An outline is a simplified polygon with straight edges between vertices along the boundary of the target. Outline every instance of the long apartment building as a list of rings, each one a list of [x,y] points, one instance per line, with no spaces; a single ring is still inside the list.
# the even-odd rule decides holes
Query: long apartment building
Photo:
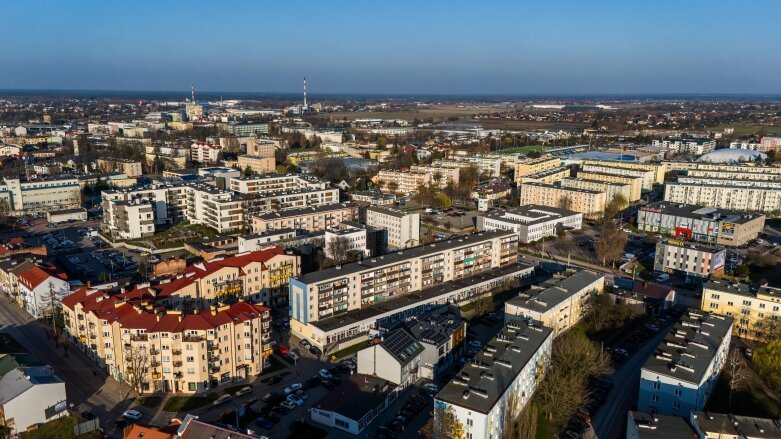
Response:
[[[643,412],[658,413],[663,415],[686,416],[693,411],[702,411],[716,383],[719,375],[727,359],[732,334],[733,318],[726,316],[691,310],[684,314],[669,331],[665,338],[645,363],[641,370],[637,410]]]
[[[550,279],[542,284],[509,300],[505,304],[505,319],[516,319],[521,318],[540,322],[545,326],[553,329],[554,335],[558,335],[571,327],[581,320],[586,303],[591,293],[603,293],[605,285],[605,274],[582,270],[574,273],[568,273],[563,277]]]
[[[314,177],[303,175],[295,175],[269,174],[257,176],[236,178],[229,179],[228,188],[241,196],[244,201],[245,214],[249,217],[259,214],[281,210],[339,203],[339,189],[330,187],[327,183]]]
[[[433,182],[441,187],[445,186],[449,183],[458,184],[460,180],[460,167],[454,167],[431,165],[426,166],[420,165],[414,165],[410,167],[410,172],[417,173],[422,173],[431,174]]]
[[[551,236],[557,236],[560,231],[567,230],[581,230],[583,214],[573,211],[545,206],[531,205],[525,205],[517,208],[509,209],[496,213],[491,213],[477,217],[477,229],[481,231],[506,230],[512,230],[518,234],[519,242],[526,244]]]
[[[505,280],[529,276],[534,268],[517,262],[518,237],[512,231],[497,231],[473,234],[427,245],[410,248],[397,252],[304,275],[290,280],[290,312],[292,333],[328,350],[337,345],[348,345],[363,341],[377,327],[423,312],[429,307],[436,304],[468,302],[502,285]]]
[[[617,197],[622,197],[628,202],[631,200],[631,186],[627,184],[608,182],[596,180],[591,180],[576,178],[565,178],[560,181],[560,186],[565,187],[583,189],[604,192],[605,194],[605,206],[606,206]]]
[[[642,179],[642,189],[651,191],[656,180],[656,173],[654,170],[636,169],[625,168],[609,166],[603,166],[591,164],[584,164],[579,167],[585,172],[592,172],[640,178]]]
[[[744,186],[739,186],[728,180],[721,183],[712,180],[708,182],[687,183],[677,182],[668,182],[665,186],[664,201],[681,204],[694,204],[744,212],[761,212],[767,214],[774,213],[781,210],[781,190],[768,185]]]
[[[262,371],[265,356],[270,355],[270,313],[268,308],[244,302],[221,306],[190,313],[167,309],[150,300],[142,289],[112,295],[106,291],[84,288],[63,299],[64,329],[71,343],[82,350],[116,379],[126,380],[135,373],[144,374],[140,379],[142,392],[168,392],[203,393],[220,385],[234,383],[236,379],[251,379]]]
[[[632,202],[640,200],[642,195],[643,183],[643,179],[640,177],[625,176],[599,172],[588,172],[581,170],[577,172],[577,179],[579,180],[596,181],[608,183],[627,185],[629,186],[629,194],[628,201]]]
[[[605,201],[606,196],[604,192],[545,184],[531,183],[522,184],[520,192],[520,205],[539,205],[570,210],[582,213],[588,218],[597,218],[601,216],[604,211]]]
[[[408,212],[383,206],[372,206],[366,209],[366,224],[377,229],[383,229],[387,231],[387,246],[397,249],[417,246],[420,242],[420,214]]]
[[[435,398],[435,406],[445,409],[452,409],[457,421],[461,424],[466,438],[505,438],[506,417],[517,417],[535,393],[541,376],[548,365],[552,348],[553,330],[535,323],[517,320],[508,322],[495,337],[442,388]]]
[[[0,186],[0,200],[6,200],[11,215],[31,214],[81,207],[81,194],[78,177],[61,176],[42,179],[32,179],[4,178]]]
[[[652,140],[652,146],[661,148],[672,154],[686,154],[701,155],[713,151],[716,146],[716,141],[712,139],[703,137],[667,137],[661,140]]]
[[[662,161],[668,171],[687,171],[694,170],[724,172],[742,172],[772,175],[781,175],[781,167],[771,166],[760,166],[749,164],[726,164],[686,161]]]
[[[776,174],[760,172],[734,171],[711,170],[697,169],[693,169],[686,171],[686,177],[710,178],[711,179],[743,181],[757,180],[762,181],[781,181],[781,174]],[[768,168],[760,168],[764,170]]]
[[[299,229],[311,232],[319,232],[335,227],[340,223],[346,221],[354,221],[358,219],[358,207],[349,203],[333,203],[301,208],[284,210],[262,214],[252,218],[252,232],[259,234],[274,230],[289,229]]]
[[[521,183],[521,177],[542,172],[554,168],[561,167],[561,160],[557,157],[542,157],[535,159],[525,159],[515,163],[515,177],[516,183]]]
[[[726,315],[735,319],[734,328],[738,337],[764,341],[768,339],[768,332],[774,330],[773,326],[767,327],[768,321],[781,319],[781,289],[772,287],[766,285],[756,286],[740,283],[734,283],[723,280],[710,280],[703,285],[701,309],[705,311]]]
[[[654,171],[654,182],[657,184],[664,184],[667,168],[666,164],[662,162],[656,163],[644,163],[632,161],[612,160],[585,159],[580,162],[582,166],[588,165],[605,166],[614,168],[631,169],[650,171]]]
[[[553,184],[567,178],[571,175],[570,169],[567,167],[555,167],[521,177],[517,180],[519,185],[534,182],[548,184]]]
[[[95,160],[98,168],[105,172],[118,172],[123,173],[130,177],[138,177],[143,175],[141,162],[126,159],[104,158],[100,158]]]
[[[387,185],[392,182],[398,186],[395,192],[408,193],[416,193],[418,186],[427,186],[433,183],[433,179],[432,174],[417,172],[408,172],[392,170],[381,170],[378,174],[377,178],[383,192],[393,192]]]
[[[467,157],[457,156],[453,158],[445,160],[436,160],[432,162],[432,165],[436,167],[453,167],[462,168],[470,166],[475,166],[480,174],[486,174],[492,177],[497,177],[501,175],[501,165],[502,161],[501,157],[479,156],[469,156]]]
[[[765,223],[765,216],[761,214],[739,212],[691,204],[680,204],[668,202],[658,202],[644,206],[638,210],[637,219],[637,226],[640,231],[651,232],[704,243],[728,246],[741,246],[756,238],[763,230]]]

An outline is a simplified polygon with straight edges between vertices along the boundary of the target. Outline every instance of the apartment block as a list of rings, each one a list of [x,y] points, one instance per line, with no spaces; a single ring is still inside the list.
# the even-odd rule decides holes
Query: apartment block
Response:
[[[652,190],[656,177],[656,170],[634,169],[606,166],[601,166],[590,164],[584,164],[579,168],[586,172],[592,172],[640,178],[642,179],[642,189],[647,190]]]
[[[776,135],[764,136],[759,140],[765,152],[766,151],[777,151],[781,146],[781,136]]]
[[[781,174],[781,167],[769,166],[759,166],[751,164],[727,164],[711,163],[691,161],[665,161],[661,162],[666,166],[667,171],[684,171],[697,170],[710,171],[733,172],[744,172],[771,175],[777,175]]]
[[[196,163],[213,164],[218,162],[220,153],[223,149],[219,144],[215,144],[198,141],[190,145],[190,159]]]
[[[130,201],[116,200],[107,201],[111,205],[106,208],[111,212],[110,216],[106,218],[105,223],[115,236],[121,239],[126,239],[133,240],[153,236],[155,231],[154,211],[152,206],[148,200],[134,199]]]
[[[776,174],[760,172],[749,172],[745,170],[739,171],[709,170],[705,169],[693,169],[686,171],[685,176],[719,180],[750,181],[754,180],[763,181],[781,181],[781,174]]]
[[[284,229],[299,229],[311,232],[318,232],[335,227],[340,223],[346,221],[354,221],[358,219],[358,207],[349,203],[333,203],[297,209],[283,210],[259,215],[252,218],[252,227],[253,233],[264,233],[268,231]]]
[[[664,201],[681,204],[694,204],[723,209],[747,212],[759,212],[770,214],[781,210],[781,189],[759,185],[755,186],[739,186],[729,183],[725,184],[707,183],[690,183],[668,182],[665,187]]]
[[[549,169],[556,168],[561,166],[561,160],[557,157],[543,157],[536,159],[525,159],[515,163],[515,177],[516,183],[520,183],[520,177],[538,173]]]
[[[278,141],[273,141],[271,140],[251,138],[247,140],[246,147],[246,155],[268,158],[274,158],[276,149],[278,145]]]
[[[481,156],[471,156],[465,157],[458,156],[447,160],[436,160],[431,164],[436,167],[455,167],[462,168],[470,166],[475,166],[480,174],[485,174],[491,177],[497,177],[501,175],[501,157]]]
[[[245,203],[246,214],[250,217],[255,215],[274,211],[337,203],[339,202],[339,189],[331,188],[327,183],[312,176],[295,174],[268,174],[249,177],[233,178],[228,180],[228,186],[230,190],[241,195]]]
[[[520,177],[519,184],[520,185],[533,182],[548,184],[553,184],[569,177],[571,173],[569,167],[555,167]]]
[[[541,376],[548,364],[552,348],[553,333],[551,329],[532,322],[512,320],[508,322],[474,359],[466,364],[456,375],[435,397],[435,407],[453,410],[456,418],[461,424],[467,438],[501,438],[505,436],[506,416],[517,417],[535,393]]]
[[[256,155],[251,155],[247,154],[238,156],[237,162],[240,169],[243,170],[249,169],[255,173],[261,174],[272,173],[275,171],[275,160],[273,156],[267,157]]]
[[[367,244],[367,229],[356,227],[342,227],[327,229],[324,235],[324,247],[326,257],[333,259],[337,256],[345,256],[335,254],[333,244],[335,241],[340,240],[345,243],[344,247],[339,246],[337,251],[343,251],[347,253],[357,253],[364,256],[369,256],[370,254]]]
[[[701,155],[713,151],[716,146],[716,141],[712,139],[699,137],[667,137],[661,140],[652,140],[652,146],[659,147],[673,154],[684,154]]]
[[[344,347],[367,340],[370,329],[388,325],[410,316],[424,312],[433,305],[449,303],[465,303],[483,295],[500,286],[508,279],[527,277],[534,271],[531,267],[517,262],[518,239],[515,232],[484,232],[408,249],[304,275],[290,280],[290,312],[292,333],[324,348],[326,354],[340,345]]]
[[[525,244],[539,240],[544,237],[557,236],[560,231],[569,230],[581,230],[583,213],[539,205],[527,205],[495,213],[489,213],[483,216],[477,216],[477,229],[481,231],[510,230],[517,232],[520,242]]]
[[[70,286],[68,282],[67,277],[64,273],[56,273],[51,266],[44,266],[36,264],[24,269],[14,271],[18,281],[17,285],[18,289],[17,303],[29,314],[38,320],[51,313],[52,309],[51,298],[53,294],[56,299],[60,300],[70,295]]]
[[[701,308],[705,311],[726,315],[735,319],[734,328],[735,334],[742,338],[757,340],[765,340],[768,332],[772,328],[764,327],[768,320],[781,320],[781,289],[772,287],[766,285],[758,286],[740,283],[733,283],[723,280],[709,280],[703,286]]]
[[[629,202],[639,201],[642,195],[643,181],[641,177],[624,176],[606,173],[596,172],[587,172],[580,170],[577,174],[577,179],[580,180],[597,181],[616,184],[629,185]]]
[[[567,273],[562,277],[551,279],[505,302],[505,319],[510,320],[519,318],[541,322],[543,326],[552,328],[554,335],[557,336],[579,322],[583,315],[584,306],[590,294],[595,293],[603,293],[605,285],[605,274],[582,270],[572,273]]]
[[[241,302],[189,313],[157,307],[147,298],[142,290],[133,290],[125,293],[111,294],[106,291],[83,288],[63,300],[64,328],[71,344],[81,349],[112,376],[118,379],[126,379],[134,373],[143,373],[142,392],[166,392],[203,393],[222,385],[254,377],[262,371],[265,357],[271,354],[270,337],[270,313],[267,307]]]
[[[657,242],[656,247],[654,266],[654,271],[673,273],[682,273],[688,277],[701,278],[708,278],[712,276],[720,277],[724,272],[724,266],[726,258],[726,250],[720,247],[718,248],[671,239]]]
[[[32,179],[4,178],[0,186],[0,200],[5,200],[8,204],[11,214],[17,215],[41,213],[54,210],[60,210],[81,207],[81,196],[79,182],[76,177],[62,176],[43,179]]]
[[[132,160],[108,158],[98,158],[96,162],[97,167],[104,172],[117,172],[125,174],[130,177],[138,177],[143,175],[142,166],[141,162]]]
[[[631,186],[627,184],[617,183],[595,180],[591,180],[576,178],[567,178],[560,181],[561,187],[566,187],[605,192],[605,207],[607,205],[619,196],[626,200],[627,204],[631,198]]]
[[[693,411],[702,411],[714,387],[727,358],[732,334],[733,317],[692,310],[691,309],[677,321],[641,369],[638,401],[637,406],[638,411],[677,416],[686,416]]]
[[[393,192],[387,185],[392,182],[397,185],[396,192],[405,193],[416,193],[418,186],[427,186],[434,183],[433,174],[422,172],[408,172],[389,170],[381,170],[378,174],[378,182],[381,186],[382,192]]]
[[[679,204],[667,202],[657,202],[645,206],[638,210],[637,219],[637,226],[640,231],[652,232],[698,242],[728,246],[741,246],[756,238],[763,230],[765,223],[765,216],[761,214],[745,213],[691,204]]]
[[[616,160],[606,160],[586,159],[581,161],[581,166],[589,165],[627,169],[634,169],[654,172],[654,183],[659,184],[664,184],[665,180],[665,175],[667,171],[667,167],[665,163],[653,163]]]
[[[449,183],[458,184],[460,180],[460,167],[451,167],[431,165],[427,166],[414,165],[410,167],[410,172],[417,173],[423,173],[430,174],[432,182],[439,185],[439,187],[444,188]]]
[[[520,197],[520,205],[539,205],[570,210],[582,213],[588,218],[597,218],[601,216],[604,210],[605,202],[605,193],[596,191],[564,187],[538,183],[527,183],[521,186]]]
[[[372,206],[366,209],[366,224],[375,228],[387,230],[387,245],[392,248],[405,248],[418,245],[420,241],[420,213],[411,213],[396,209],[378,206]]]

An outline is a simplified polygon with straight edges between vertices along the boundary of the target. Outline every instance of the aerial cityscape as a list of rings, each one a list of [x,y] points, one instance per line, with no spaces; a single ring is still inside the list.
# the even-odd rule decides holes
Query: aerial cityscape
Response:
[[[781,39],[771,37],[781,15],[781,3],[717,1],[495,3],[328,2],[54,2],[7,2],[0,37],[3,65],[0,71],[0,438],[247,439],[407,439],[781,439],[781,56]]]

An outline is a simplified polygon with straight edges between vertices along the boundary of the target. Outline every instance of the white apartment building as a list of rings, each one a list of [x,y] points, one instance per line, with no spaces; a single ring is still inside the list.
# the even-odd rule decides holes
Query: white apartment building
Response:
[[[553,328],[555,337],[579,322],[583,315],[584,306],[590,294],[603,292],[605,285],[605,274],[581,270],[581,271],[565,273],[564,277],[553,278],[505,302],[505,320],[521,318],[536,321],[547,327]]]
[[[757,151],[762,152],[766,152],[766,147],[762,143],[743,140],[741,141],[734,141],[730,143],[729,147],[732,149],[740,149]]]
[[[732,333],[733,318],[690,309],[673,327],[641,369],[637,410],[643,412],[658,413],[663,415],[686,416],[693,411],[701,411],[716,384],[717,379],[727,359]]]
[[[701,155],[713,151],[716,146],[716,141],[708,138],[692,137],[672,137],[659,140],[652,140],[652,146],[659,147],[673,154],[686,154]]]
[[[366,212],[366,224],[375,228],[387,230],[387,245],[392,248],[404,248],[418,245],[420,241],[420,214],[401,211],[401,210],[378,206],[370,206]]]
[[[333,203],[293,209],[289,209],[258,215],[252,218],[252,229],[254,233],[264,233],[270,231],[284,229],[300,229],[312,233],[336,227],[340,222],[358,220],[358,207],[349,203]]]
[[[585,164],[579,168],[585,172],[594,172],[599,173],[642,178],[642,189],[651,191],[656,180],[656,173],[654,170],[636,169],[625,168],[621,167],[603,166],[591,164]]]
[[[526,205],[516,208],[477,217],[477,227],[479,231],[506,230],[512,230],[518,234],[519,242],[526,244],[550,236],[556,236],[561,230],[580,230],[582,226],[582,213],[552,207],[535,205]]]
[[[369,256],[369,250],[367,246],[367,230],[362,228],[352,227],[342,227],[327,229],[324,236],[324,246],[326,258],[335,259],[335,255],[333,252],[333,242],[339,239],[344,240],[346,247],[343,251],[350,252],[360,252],[365,256]]]
[[[420,314],[433,304],[466,303],[478,297],[489,294],[507,279],[519,278],[531,275],[533,268],[517,262],[518,236],[513,232],[480,232],[479,233],[400,251],[291,278],[289,296],[292,333],[324,348],[326,354],[340,345],[344,347],[363,341],[380,326],[385,326],[411,315]]]
[[[5,178],[0,185],[0,200],[5,200],[8,204],[11,214],[20,215],[81,207],[81,195],[78,177],[63,176],[43,179],[30,180],[15,178]]]
[[[215,144],[198,141],[190,145],[190,156],[192,161],[200,163],[206,163],[211,164],[216,163],[219,159],[219,155],[222,150],[221,146],[219,144]]]
[[[469,166],[475,166],[480,174],[486,174],[491,177],[497,177],[501,175],[501,165],[502,161],[501,157],[479,156],[471,156],[465,157],[457,156],[452,159],[446,160],[437,160],[431,163],[433,167],[442,167],[461,168]]]
[[[631,202],[637,201],[642,197],[643,181],[642,177],[638,177],[624,176],[598,172],[592,172],[578,171],[577,175],[577,179],[587,181],[596,181],[608,183],[620,184],[629,186],[629,196],[628,200]]]
[[[712,247],[671,239],[657,242],[654,260],[654,271],[673,273],[679,272],[689,276],[700,278],[707,278],[711,276],[721,276],[724,272],[724,266],[726,259],[726,250],[722,247]]]
[[[686,204],[695,204],[717,208],[749,212],[762,212],[768,214],[781,210],[781,190],[774,188],[760,185],[747,187],[730,184],[700,183],[691,183],[669,182],[665,186],[664,200],[675,203]]]
[[[725,164],[701,162],[683,161],[664,161],[663,163],[666,167],[668,171],[690,171],[695,170],[706,171],[729,172],[744,172],[771,175],[777,175],[781,174],[781,167],[767,166],[758,166],[751,164]]]
[[[112,213],[105,221],[109,229],[119,238],[132,240],[147,237],[154,235],[155,229],[154,210],[151,204],[148,200],[140,199],[134,199],[129,201],[119,200],[111,200],[107,202],[111,204],[108,208]]]
[[[507,323],[495,337],[489,341],[480,353],[463,367],[456,375],[435,397],[434,406],[445,410],[452,409],[457,419],[462,425],[466,438],[504,438],[505,417],[517,417],[534,394],[550,358],[553,336],[553,330],[535,323],[514,320]]]

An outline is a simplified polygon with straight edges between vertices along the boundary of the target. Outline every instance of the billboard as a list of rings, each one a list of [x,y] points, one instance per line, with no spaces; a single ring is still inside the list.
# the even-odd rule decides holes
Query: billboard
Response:
[[[721,236],[728,238],[729,238],[733,237],[735,228],[735,224],[733,223],[726,223],[726,222],[721,224]]]

